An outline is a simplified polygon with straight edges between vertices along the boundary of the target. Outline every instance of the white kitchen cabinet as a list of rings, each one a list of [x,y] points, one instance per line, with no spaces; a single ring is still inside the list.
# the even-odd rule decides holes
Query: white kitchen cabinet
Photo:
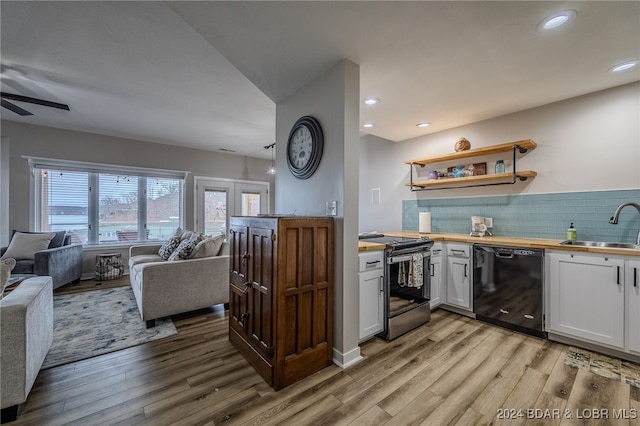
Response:
[[[384,327],[384,287],[383,251],[372,251],[374,252],[360,253],[359,259],[359,341],[363,341],[382,331]]]
[[[565,253],[549,253],[548,257],[549,265],[549,329],[550,333],[557,332],[567,336],[604,344],[624,350],[625,306],[624,260],[606,255],[585,255]]]
[[[468,244],[458,244],[446,243],[447,250],[446,291],[446,304],[452,306],[468,311],[472,311],[471,294],[471,274],[472,270],[471,265],[471,259],[470,252],[472,247]]]
[[[444,271],[442,267],[443,255],[443,250],[442,243],[435,243],[432,249],[432,254],[430,260],[430,308],[433,309],[442,303],[443,295],[442,282],[443,284],[443,273]]]
[[[640,354],[640,260],[628,260],[626,263],[626,270],[627,308],[627,313],[626,317],[628,334],[627,337],[629,350]]]

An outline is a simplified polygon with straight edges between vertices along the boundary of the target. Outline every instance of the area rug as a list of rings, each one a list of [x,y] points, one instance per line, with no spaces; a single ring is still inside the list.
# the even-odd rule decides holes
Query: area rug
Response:
[[[54,296],[54,331],[53,344],[44,361],[42,369],[61,365],[123,349],[178,334],[175,326],[170,318],[163,318],[156,320],[156,326],[148,329],[140,316],[132,290],[127,286],[116,288],[90,291],[65,295]]]
[[[596,374],[640,388],[640,365],[635,363],[604,355],[573,347],[569,347],[565,356],[565,364],[587,370]]]

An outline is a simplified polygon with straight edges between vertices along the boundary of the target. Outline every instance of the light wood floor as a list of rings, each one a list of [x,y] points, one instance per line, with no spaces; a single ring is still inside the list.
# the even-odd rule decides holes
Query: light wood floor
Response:
[[[23,413],[14,425],[104,425],[108,424],[179,425],[257,424],[290,425],[385,425],[584,424],[640,425],[640,389],[564,364],[566,346],[512,332],[441,310],[434,311],[428,324],[389,343],[376,338],[362,345],[363,361],[345,370],[331,366],[302,381],[274,393],[229,343],[227,335],[228,319],[222,306],[173,318],[179,333],[175,336],[95,358],[40,371]],[[592,409],[607,409],[606,419],[575,419],[594,415]],[[539,409],[548,411],[530,412],[532,418],[547,414],[556,419],[527,418],[527,412],[509,410]],[[636,419],[614,420],[614,409],[627,415]],[[508,419],[498,418],[521,413],[525,416]]]

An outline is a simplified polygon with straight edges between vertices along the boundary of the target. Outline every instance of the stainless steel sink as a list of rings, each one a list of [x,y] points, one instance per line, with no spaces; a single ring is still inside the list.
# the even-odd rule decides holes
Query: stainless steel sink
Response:
[[[592,247],[613,248],[638,249],[640,250],[640,245],[629,243],[604,242],[586,241],[578,241],[566,240],[560,243],[561,245],[582,246]]]

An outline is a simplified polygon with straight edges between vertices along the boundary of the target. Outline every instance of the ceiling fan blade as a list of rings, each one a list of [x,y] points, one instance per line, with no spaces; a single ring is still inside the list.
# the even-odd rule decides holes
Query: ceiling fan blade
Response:
[[[21,108],[9,102],[2,98],[1,102],[1,106],[8,109],[21,116],[27,116],[32,115],[34,114]]]
[[[0,97],[11,100],[30,103],[50,107],[69,111],[70,109],[68,105],[60,103],[29,97],[3,92],[0,92]]]

